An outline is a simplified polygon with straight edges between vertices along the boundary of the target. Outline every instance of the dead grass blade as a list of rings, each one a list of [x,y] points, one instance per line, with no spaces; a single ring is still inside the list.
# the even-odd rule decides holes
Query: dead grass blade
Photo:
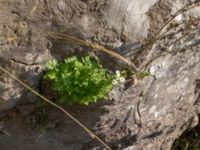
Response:
[[[135,71],[133,72],[137,72],[138,70],[136,66],[129,60],[123,56],[115,52],[114,51],[107,48],[96,43],[88,42],[90,41],[85,41],[81,39],[65,34],[51,31],[49,31],[48,30],[47,35],[54,39],[74,43],[84,46],[90,47],[97,50],[104,52],[116,58],[121,60],[130,66]]]
[[[0,65],[0,70],[7,74],[8,75],[19,83],[24,87],[39,97],[44,101],[48,103],[61,111],[67,116],[70,118],[84,130],[87,132],[92,139],[95,139],[104,146],[107,150],[111,150],[111,148],[102,140],[89,129],[74,117],[68,112],[60,106],[43,96],[29,86],[19,79],[12,74],[2,67]]]

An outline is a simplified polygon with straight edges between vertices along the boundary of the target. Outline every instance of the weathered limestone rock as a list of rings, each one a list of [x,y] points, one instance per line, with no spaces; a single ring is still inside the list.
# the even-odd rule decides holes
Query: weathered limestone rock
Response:
[[[94,42],[97,42],[107,47],[114,49],[118,52],[130,58],[134,58],[141,52],[138,68],[146,67],[151,75],[139,81],[137,85],[133,85],[117,87],[110,93],[112,101],[95,109],[82,112],[79,119],[82,120],[108,143],[114,149],[134,150],[143,149],[149,150],[170,149],[173,142],[177,138],[188,128],[194,127],[198,122],[198,114],[200,111],[199,103],[200,57],[199,44],[200,40],[199,21],[199,7],[190,10],[174,18],[172,22],[172,30],[165,32],[166,28],[170,26],[170,24],[159,33],[164,35],[151,45],[147,49],[143,55],[141,51],[146,50],[145,48],[140,49],[143,43],[150,40],[152,36],[156,36],[159,30],[167,19],[171,17],[180,9],[192,2],[191,0],[134,0],[100,0],[55,0],[51,1],[47,0],[42,1],[36,0],[0,0],[0,65],[6,68],[29,85],[39,91],[43,63],[53,57],[60,59],[76,53],[78,55],[86,50],[91,50],[73,43],[67,43],[59,40],[55,40],[46,33],[50,31],[60,32]],[[28,103],[33,101],[37,98],[4,73],[0,72],[0,111],[7,110],[21,103]],[[103,149],[97,146],[93,141],[86,143],[83,139],[82,149]],[[84,116],[91,116],[91,112],[98,114],[92,121]],[[109,66],[110,59],[106,60],[107,57],[97,53]],[[99,115],[98,111],[104,111]]]

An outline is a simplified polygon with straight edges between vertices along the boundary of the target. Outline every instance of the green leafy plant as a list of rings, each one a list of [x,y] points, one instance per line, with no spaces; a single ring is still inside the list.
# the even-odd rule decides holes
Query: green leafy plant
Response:
[[[114,78],[115,80],[115,75],[109,75],[100,63],[99,59],[95,59],[93,60],[89,56],[81,58],[73,57],[66,59],[62,62],[59,62],[55,60],[51,60],[47,62],[46,67],[47,71],[44,77],[52,81],[52,86],[55,91],[57,91],[61,98],[60,97],[60,102],[76,103],[77,104],[88,105],[89,103],[93,103],[97,101],[98,100],[102,100],[107,98],[107,96],[108,92],[112,89],[113,83],[112,85]]]

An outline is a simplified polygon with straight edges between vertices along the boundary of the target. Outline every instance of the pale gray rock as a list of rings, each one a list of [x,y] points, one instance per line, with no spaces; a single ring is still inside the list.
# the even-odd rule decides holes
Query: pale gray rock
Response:
[[[72,54],[83,55],[89,51],[89,48],[82,47],[74,43],[68,43],[56,40],[46,34],[49,31],[63,32],[90,41],[96,42],[110,48],[114,49],[118,52],[131,59],[136,58],[135,62],[139,62],[138,67],[141,68],[145,66],[151,75],[139,81],[137,85],[126,85],[113,89],[111,96],[112,101],[106,103],[88,107],[87,111],[77,111],[76,108],[71,108],[75,113],[87,126],[91,128],[109,144],[113,149],[136,150],[142,149],[149,150],[170,149],[175,139],[179,137],[185,130],[194,127],[198,122],[198,115],[200,111],[199,97],[200,63],[200,32],[198,28],[200,26],[199,19],[199,8],[194,8],[174,18],[172,21],[176,26],[151,45],[149,45],[146,49],[140,46],[147,41],[152,40],[152,36],[158,36],[157,33],[167,19],[171,17],[180,9],[192,2],[191,0],[108,0],[55,0],[51,1],[19,0],[0,0],[0,39],[0,64],[29,85],[40,92],[41,84],[43,69],[43,64],[49,59],[53,58],[62,59]],[[4,73],[0,72],[0,111],[7,110],[20,104],[29,103],[34,101],[38,98],[29,92]],[[80,139],[69,147],[69,149],[104,149],[98,146],[94,141],[88,142]],[[100,53],[96,52],[95,54],[102,58],[105,64],[113,69],[119,67],[112,64],[122,64],[111,58]],[[161,35],[169,28],[169,25],[158,33]],[[191,17],[197,20],[189,25],[189,29],[187,23],[190,22]],[[39,147],[41,143],[37,143],[37,148]],[[60,144],[66,148],[68,145]],[[69,130],[69,135],[74,133]],[[49,88],[45,90],[51,92]],[[48,139],[52,139],[51,134]],[[59,141],[54,142],[58,145]],[[10,149],[14,149],[11,145]]]

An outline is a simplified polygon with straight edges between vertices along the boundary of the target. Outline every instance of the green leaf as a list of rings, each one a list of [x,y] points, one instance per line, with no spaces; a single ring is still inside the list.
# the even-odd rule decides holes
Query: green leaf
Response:
[[[56,60],[52,60],[48,61],[45,65],[46,69],[50,70],[54,70],[52,69],[56,68],[57,64],[58,64]]]
[[[46,64],[47,73],[45,74],[45,78],[50,80],[52,81],[52,85],[54,90],[57,91],[60,96],[61,97],[59,101],[62,102],[73,103],[77,103],[83,105],[89,105],[90,103],[94,103],[98,101],[99,100],[106,99],[108,94],[112,88],[112,84],[113,80],[115,77],[113,75],[109,75],[106,71],[102,66],[98,58],[92,60],[89,56],[87,56],[80,59],[76,57],[67,58],[62,62],[58,62],[55,60],[51,60]]]

